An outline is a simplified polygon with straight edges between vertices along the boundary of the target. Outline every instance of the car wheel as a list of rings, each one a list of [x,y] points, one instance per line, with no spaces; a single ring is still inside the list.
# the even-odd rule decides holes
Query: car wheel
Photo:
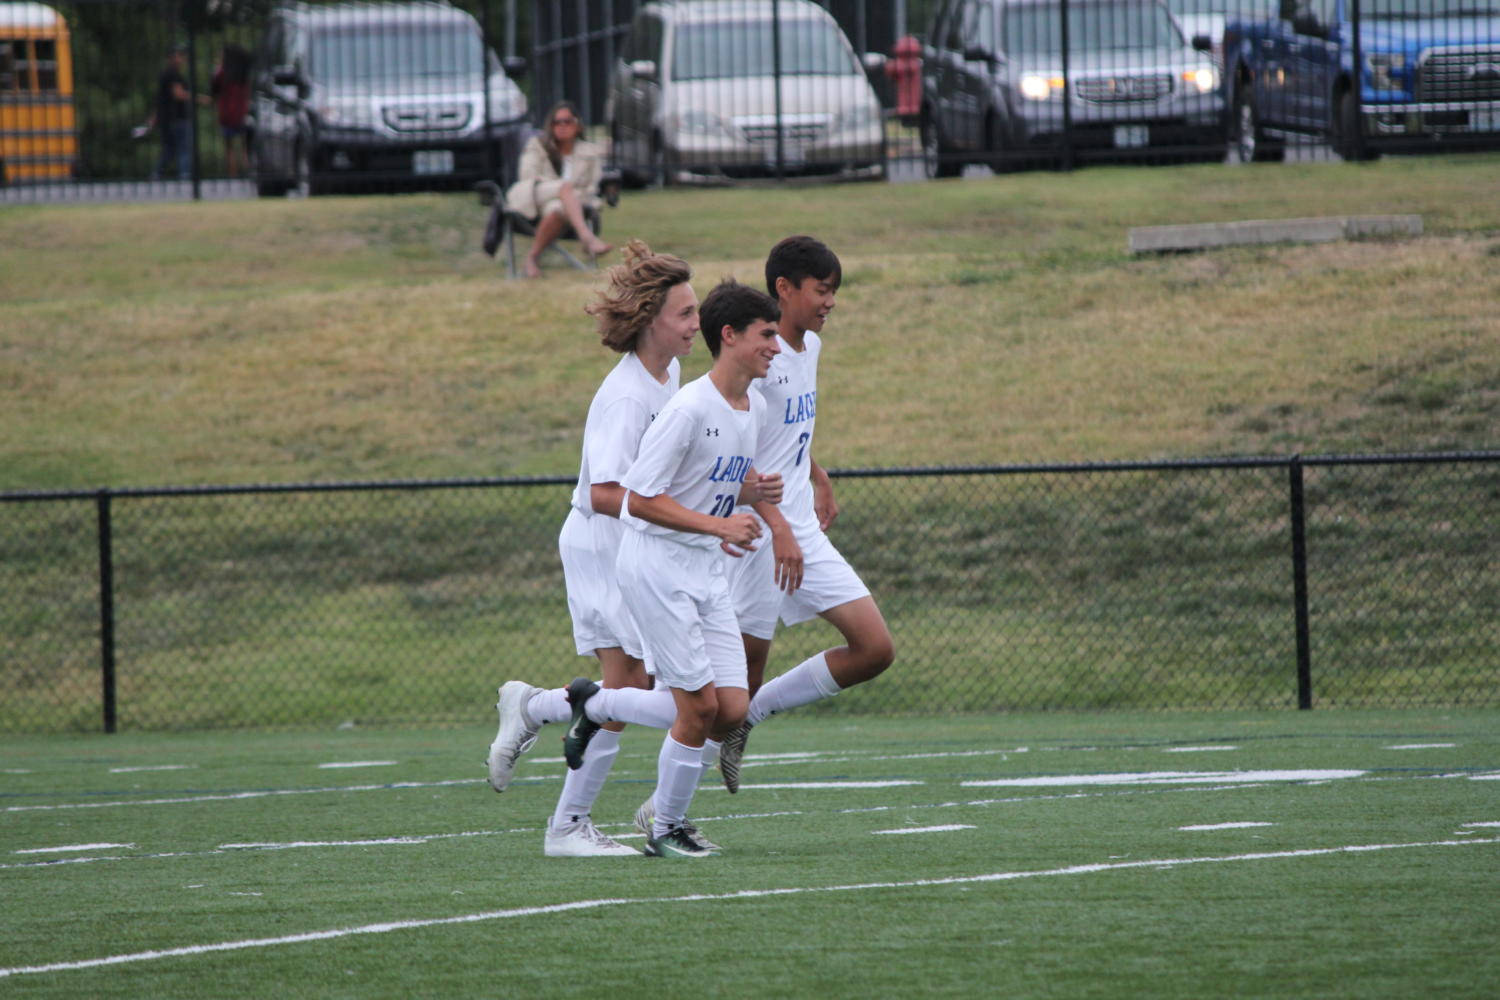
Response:
[[[1251,96],[1246,86],[1236,89],[1231,115],[1229,145],[1230,156],[1238,163],[1284,161],[1286,152],[1284,143],[1272,141],[1265,137]]]
[[[306,143],[298,142],[295,155],[295,173],[292,189],[298,197],[309,197],[326,193],[327,189],[326,183],[318,178],[315,171],[315,160]]]
[[[677,168],[674,157],[666,147],[660,135],[653,137],[652,148],[652,186],[663,187],[671,186],[677,181],[675,176]]]
[[[619,125],[612,121],[609,125],[609,132],[611,143],[611,157],[615,165],[620,169],[622,184],[632,189],[640,189],[651,183],[651,177],[638,168],[642,165],[633,161],[627,161],[622,155],[622,145],[619,135]]]
[[[1345,89],[1338,94],[1334,106],[1336,118],[1334,123],[1332,144],[1335,152],[1346,161],[1353,161],[1373,159],[1373,155],[1363,148],[1358,135],[1360,124],[1357,94],[1351,89]]]
[[[288,189],[288,185],[284,180],[268,175],[262,161],[258,145],[252,142],[247,152],[247,157],[250,176],[254,181],[258,197],[271,197],[284,195]]]
[[[958,176],[962,169],[961,163],[947,156],[936,120],[930,110],[924,109],[920,119],[921,158],[924,176],[928,179],[933,179]]]

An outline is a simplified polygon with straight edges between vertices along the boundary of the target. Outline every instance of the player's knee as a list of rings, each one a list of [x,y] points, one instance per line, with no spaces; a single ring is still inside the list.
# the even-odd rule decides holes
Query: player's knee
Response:
[[[868,678],[876,676],[883,672],[894,662],[895,654],[893,639],[887,631],[882,630],[880,634],[866,638],[858,644],[855,650],[864,674]]]

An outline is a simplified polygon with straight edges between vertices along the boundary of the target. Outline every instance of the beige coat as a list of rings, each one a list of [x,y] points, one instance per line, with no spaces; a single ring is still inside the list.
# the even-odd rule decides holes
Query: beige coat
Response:
[[[506,193],[506,208],[534,221],[550,212],[562,210],[559,195],[564,183],[570,184],[577,189],[586,207],[598,208],[601,203],[598,192],[602,169],[602,148],[590,142],[576,141],[574,145],[572,175],[566,182],[553,167],[537,135],[527,142],[520,159],[519,178]]]

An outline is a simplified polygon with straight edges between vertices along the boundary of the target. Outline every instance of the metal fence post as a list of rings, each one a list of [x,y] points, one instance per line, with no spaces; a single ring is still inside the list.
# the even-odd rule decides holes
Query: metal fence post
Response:
[[[1069,171],[1075,168],[1071,108],[1072,85],[1071,74],[1069,16],[1069,0],[1060,0],[1059,9],[1061,37],[1063,89],[1062,95],[1063,107],[1063,149],[1062,168]]]
[[[1308,710],[1312,708],[1312,696],[1308,602],[1306,536],[1303,466],[1300,455],[1293,455],[1289,463],[1290,506],[1292,541],[1298,704],[1299,709]]]
[[[775,175],[778,181],[784,180],[785,172],[784,145],[784,130],[782,96],[781,36],[779,10],[779,0],[772,0],[772,30],[773,78],[776,137],[775,151],[776,157],[776,168]]]
[[[114,733],[117,729],[116,680],[113,587],[111,492],[107,489],[100,489],[96,496],[100,599],[100,632],[102,679],[103,724],[105,733]]]

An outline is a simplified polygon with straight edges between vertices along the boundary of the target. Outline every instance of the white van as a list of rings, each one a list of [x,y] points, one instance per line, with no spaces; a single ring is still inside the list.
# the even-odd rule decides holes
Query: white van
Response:
[[[779,176],[882,177],[885,168],[882,110],[861,62],[831,14],[808,0],[777,0],[775,21],[772,0],[665,0],[644,5],[634,19],[612,75],[605,110],[615,161],[629,180],[667,183]]]

